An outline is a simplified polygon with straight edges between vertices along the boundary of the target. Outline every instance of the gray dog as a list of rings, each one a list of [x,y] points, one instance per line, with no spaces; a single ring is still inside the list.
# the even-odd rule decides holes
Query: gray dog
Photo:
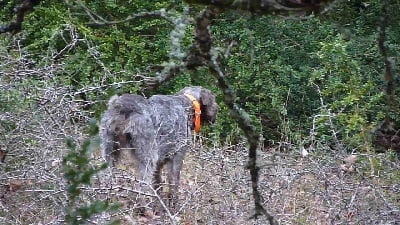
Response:
[[[169,194],[170,204],[175,203],[179,182],[180,173],[185,154],[192,142],[192,133],[200,128],[200,124],[215,123],[218,106],[215,100],[215,95],[210,91],[201,87],[186,87],[175,95],[155,95],[148,99],[138,95],[124,94],[120,96],[114,96],[109,100],[107,111],[102,115],[100,133],[102,155],[112,167],[121,158],[128,156],[135,166],[136,172],[139,179],[147,184],[151,184],[154,177],[154,188],[160,190],[161,180],[161,171],[166,165],[169,188]]]

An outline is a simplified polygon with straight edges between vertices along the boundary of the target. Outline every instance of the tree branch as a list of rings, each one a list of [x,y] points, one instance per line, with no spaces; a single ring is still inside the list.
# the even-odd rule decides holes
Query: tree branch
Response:
[[[107,21],[100,17],[101,21],[96,20],[92,15],[93,13],[91,12],[86,10],[88,15],[90,16],[93,21],[94,22],[88,23],[86,25],[94,27],[106,26],[120,24],[124,23],[140,18],[162,18],[172,23],[171,19],[165,14],[167,13],[164,8],[159,10],[150,12],[148,12],[134,13],[126,17],[125,19],[113,21]]]
[[[0,33],[5,33],[10,32],[11,34],[15,34],[21,31],[22,27],[22,24],[24,20],[25,15],[30,11],[34,9],[34,6],[38,5],[40,2],[40,0],[24,0],[22,4],[18,7],[17,6],[14,10],[16,14],[16,20],[7,25],[4,25],[0,27]]]
[[[320,13],[326,4],[327,5],[335,0],[185,0],[185,2],[192,4],[197,4],[210,5],[223,8],[224,9],[228,9],[243,10],[259,14],[286,14],[290,12],[303,12],[308,14],[313,13]]]
[[[392,59],[388,54],[389,49],[385,42],[386,40],[386,28],[389,22],[389,12],[388,12],[390,4],[388,4],[387,0],[383,0],[381,9],[382,13],[379,30],[379,34],[377,39],[378,45],[384,61],[385,69],[383,77],[383,80],[385,84],[386,99],[385,112],[385,117],[382,123],[372,130],[373,137],[372,135],[374,145],[378,148],[393,149],[399,149],[398,145],[395,140],[398,139],[398,131],[396,131],[396,127],[398,127],[395,122],[390,116],[393,112],[397,112],[397,108],[395,103],[394,96],[395,84],[394,63]]]
[[[259,145],[259,135],[255,128],[252,124],[248,113],[238,106],[234,101],[235,97],[235,93],[228,81],[225,78],[224,74],[219,66],[217,62],[217,55],[213,56],[210,62],[209,67],[211,71],[213,76],[217,79],[218,83],[218,87],[222,90],[223,96],[223,101],[227,106],[233,119],[235,119],[242,130],[243,130],[249,146],[248,153],[248,162],[247,169],[249,169],[251,178],[251,183],[255,209],[254,214],[251,218],[257,219],[260,216],[265,215],[269,221],[270,225],[277,225],[279,224],[272,214],[265,209],[262,204],[262,199],[261,195],[259,191],[258,183],[259,173],[260,168],[257,164],[257,152]]]
[[[257,152],[259,145],[259,135],[251,122],[249,115],[235,103],[235,92],[229,83],[225,78],[224,74],[218,63],[218,54],[212,48],[212,38],[210,30],[211,21],[217,17],[221,13],[221,9],[216,7],[207,7],[203,12],[196,20],[196,29],[195,40],[189,51],[185,60],[187,69],[189,69],[204,65],[208,66],[212,74],[217,80],[218,85],[223,94],[223,100],[229,109],[231,115],[238,123],[239,127],[243,130],[249,145],[248,154],[248,165],[247,167],[250,171],[253,195],[255,207],[255,212],[252,218],[257,219],[258,216],[265,215],[269,221],[271,225],[277,225],[278,223],[276,219],[263,207],[261,202],[262,200],[258,189],[259,167],[257,164]]]
[[[182,16],[178,18],[173,19],[170,21],[174,24],[174,28],[170,34],[170,41],[169,62],[162,64],[162,70],[157,73],[155,77],[151,77],[144,80],[144,84],[148,87],[146,88],[154,89],[163,83],[171,79],[176,75],[180,73],[183,69],[188,68],[187,63],[184,62],[184,58],[188,55],[182,51],[181,44],[185,36],[185,29],[188,23],[191,21],[188,16],[189,11],[189,7],[185,7]]]
[[[394,76],[393,61],[388,55],[388,48],[386,44],[385,45],[386,35],[386,28],[388,25],[389,20],[388,9],[388,5],[387,0],[383,0],[382,3],[382,14],[380,27],[378,39],[378,45],[382,55],[384,59],[385,69],[384,77],[383,77],[386,84],[387,105],[389,106],[392,105],[393,100],[394,88]]]
[[[211,22],[222,10],[216,7],[207,7],[200,16],[196,18],[196,26],[194,42],[190,48],[188,54],[184,60],[188,69],[193,69],[199,66],[207,65],[207,64],[210,59],[209,53],[212,45],[212,40],[211,33],[209,29]]]
[[[164,65],[162,71],[158,72],[155,77],[148,77],[143,80],[144,81],[144,85],[147,88],[151,89],[155,89],[161,85],[161,84],[166,82],[166,81],[170,80],[182,71],[185,66],[186,65],[179,65],[172,63]]]

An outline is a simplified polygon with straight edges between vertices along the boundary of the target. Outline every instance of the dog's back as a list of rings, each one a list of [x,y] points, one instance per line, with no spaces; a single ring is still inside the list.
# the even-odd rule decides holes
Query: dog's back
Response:
[[[188,104],[180,97],[175,96],[155,95],[148,100],[151,102],[153,109],[153,118],[154,129],[158,131],[156,136],[159,149],[159,153],[160,159],[164,158],[169,154],[176,154],[180,152],[184,154],[185,150],[183,147],[187,146],[188,142],[191,136],[191,131],[188,117],[190,113],[187,112],[192,109],[192,105]]]

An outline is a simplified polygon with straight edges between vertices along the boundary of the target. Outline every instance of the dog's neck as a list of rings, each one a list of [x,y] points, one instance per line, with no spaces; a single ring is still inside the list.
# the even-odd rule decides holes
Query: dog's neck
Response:
[[[194,126],[194,130],[197,134],[200,130],[201,126],[201,118],[200,120],[201,113],[200,104],[198,100],[194,97],[191,95],[187,93],[183,94],[190,100],[191,100],[193,105],[194,111],[194,121],[193,119]]]

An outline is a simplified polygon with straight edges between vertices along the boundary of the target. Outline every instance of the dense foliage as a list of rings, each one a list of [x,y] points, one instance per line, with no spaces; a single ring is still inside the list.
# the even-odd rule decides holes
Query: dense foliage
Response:
[[[360,148],[369,142],[369,131],[386,117],[385,84],[382,80],[384,72],[383,60],[376,42],[381,14],[381,1],[355,1],[350,4],[340,3],[333,6],[330,13],[322,18],[310,17],[301,21],[268,16],[258,17],[228,11],[215,21],[212,28],[215,45],[225,56],[226,73],[237,92],[237,100],[243,108],[249,112],[268,145],[284,141],[309,145],[316,137],[332,144],[332,128],[338,133],[338,140],[353,148]],[[74,91],[69,97],[97,117],[104,108],[104,100],[114,93],[129,92],[151,94],[156,91],[143,90],[144,77],[154,77],[162,65],[174,58],[170,54],[173,47],[170,35],[175,28],[173,21],[184,16],[184,5],[179,1],[140,2],[136,1],[108,1],[58,2],[43,1],[25,20],[23,32],[11,37],[4,34],[1,38],[2,45],[7,47],[4,51],[20,50],[25,55],[27,68],[38,69],[57,63],[53,74],[44,81],[39,77],[32,77],[32,83],[40,86],[62,84]],[[169,93],[191,84],[207,86],[215,90],[213,78],[209,76],[207,70],[200,70],[182,73],[159,88],[156,92]],[[212,136],[221,143],[240,140],[236,126],[222,105],[221,115]],[[399,59],[398,27],[399,11],[397,3],[390,10],[390,22],[387,32],[387,44],[392,58]],[[106,21],[120,21],[136,13],[157,11],[165,14],[150,14],[110,25],[100,23]],[[186,36],[181,43],[184,52],[191,42],[193,25],[185,28]],[[10,20],[10,10],[16,5],[10,1],[2,10],[1,22]],[[12,101],[22,94],[9,90],[1,90],[0,97]],[[397,110],[390,110],[390,118],[398,121]],[[13,72],[3,68],[6,76],[13,76]],[[2,104],[1,111],[8,111],[10,106]],[[398,104],[397,100],[390,106],[395,109]],[[195,17],[195,9],[188,13]],[[395,72],[400,72],[397,66]]]

